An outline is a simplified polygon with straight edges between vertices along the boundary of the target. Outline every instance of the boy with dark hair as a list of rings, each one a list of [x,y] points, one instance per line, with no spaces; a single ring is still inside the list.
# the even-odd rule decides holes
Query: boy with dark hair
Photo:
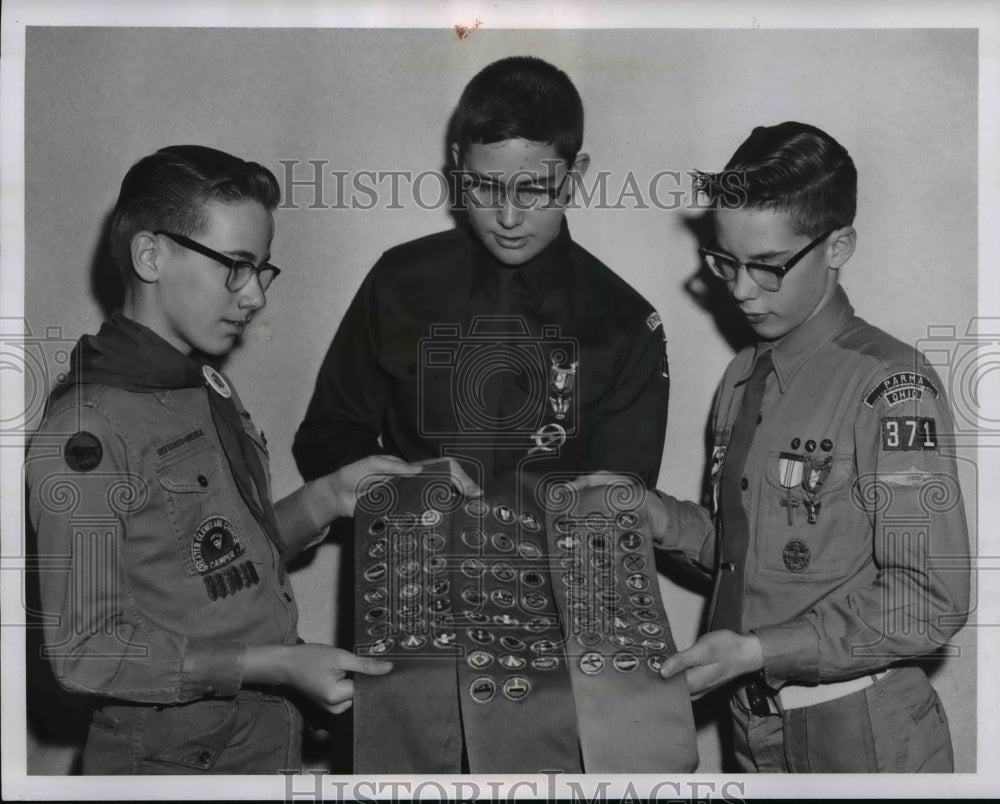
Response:
[[[669,386],[661,318],[637,292],[571,239],[564,215],[575,183],[587,169],[590,157],[581,152],[584,110],[578,93],[566,74],[539,58],[510,57],[488,65],[466,86],[453,119],[450,152],[462,179],[465,225],[388,250],[368,275],[346,313],[319,372],[316,389],[292,448],[303,476],[312,478],[366,455],[384,451],[410,460],[455,455],[484,480],[522,468],[542,473],[608,470],[631,473],[655,484],[662,454]]]
[[[706,632],[691,648],[668,658],[660,671],[666,678],[684,671],[692,694],[700,695],[735,680],[730,701],[736,759],[744,772],[952,771],[953,757],[946,715],[918,660],[945,645],[967,618],[969,597],[968,536],[954,455],[947,445],[953,422],[940,380],[918,352],[857,317],[837,279],[855,247],[856,168],[846,150],[825,132],[799,122],[755,128],[720,174],[703,174],[700,186],[712,201],[717,239],[699,250],[761,340],[736,356],[725,373],[712,410],[712,511],[658,492],[650,496],[649,511],[658,546],[715,579]],[[577,481],[582,487],[609,481],[594,476]]]
[[[111,225],[113,251],[127,282],[124,304],[94,336],[83,336],[72,354],[73,371],[54,398],[26,459],[30,517],[42,557],[66,559],[65,571],[40,573],[46,649],[58,681],[70,691],[101,696],[82,758],[84,774],[259,773],[298,768],[302,718],[289,695],[301,694],[333,713],[349,708],[353,691],[347,672],[384,673],[392,666],[323,645],[298,643],[296,607],[285,562],[318,539],[333,518],[352,515],[359,484],[371,477],[420,471],[388,455],[368,458],[308,484],[272,506],[266,445],[227,379],[205,360],[224,356],[265,301],[265,292],[280,270],[269,263],[278,185],[269,170],[208,147],[175,145],[140,160],[125,176]]]

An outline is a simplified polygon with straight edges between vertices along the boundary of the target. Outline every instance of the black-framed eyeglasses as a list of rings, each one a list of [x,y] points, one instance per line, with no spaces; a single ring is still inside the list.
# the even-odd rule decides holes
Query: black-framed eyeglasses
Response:
[[[185,248],[196,252],[221,264],[230,270],[226,280],[226,288],[231,292],[237,292],[246,286],[252,276],[256,274],[261,290],[266,291],[275,278],[281,273],[280,269],[269,263],[265,263],[259,267],[246,260],[233,259],[183,235],[161,230],[156,230],[152,234],[164,236]]]
[[[572,171],[567,171],[557,186],[544,185],[531,182],[507,183],[499,182],[476,172],[468,170],[460,163],[459,167],[462,183],[461,188],[473,201],[478,207],[498,208],[504,205],[508,199],[512,199],[514,207],[521,210],[540,208],[549,208],[558,205],[558,199]]]
[[[780,289],[783,277],[814,248],[840,227],[838,226],[827,231],[812,241],[782,264],[778,266],[765,263],[752,261],[741,263],[732,255],[717,249],[717,244],[714,239],[707,245],[698,249],[699,254],[703,257],[711,270],[715,275],[728,282],[734,281],[741,266],[745,267],[752,280],[764,290],[775,291]]]

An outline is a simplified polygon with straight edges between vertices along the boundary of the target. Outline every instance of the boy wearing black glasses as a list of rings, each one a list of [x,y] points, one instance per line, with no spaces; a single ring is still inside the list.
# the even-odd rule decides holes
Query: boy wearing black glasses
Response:
[[[349,708],[353,692],[348,672],[385,673],[392,665],[322,645],[298,643],[297,610],[285,563],[316,540],[335,517],[353,515],[357,485],[374,475],[417,473],[420,469],[388,456],[371,457],[316,480],[272,505],[266,445],[229,382],[209,362],[226,354],[265,301],[265,291],[280,271],[268,262],[279,188],[271,171],[225,153],[200,146],[174,146],[140,160],[126,174],[111,222],[111,244],[126,283],[125,305],[93,336],[83,336],[72,355],[73,370],[55,396],[27,457],[30,515],[43,561],[60,563],[40,574],[46,649],[58,681],[71,691],[100,697],[82,759],[86,774],[267,773],[300,768],[301,716],[290,696],[301,695],[333,713]]]
[[[856,168],[846,150],[824,132],[798,122],[756,128],[720,173],[702,175],[701,188],[712,201],[717,238],[699,251],[724,283],[760,342],[738,354],[726,371],[713,405],[712,511],[658,492],[650,497],[650,514],[658,546],[715,579],[707,632],[691,648],[669,658],[660,671],[666,678],[683,671],[696,697],[730,682],[735,758],[746,772],[952,772],[953,755],[946,715],[918,660],[945,645],[966,620],[969,600],[968,537],[954,454],[952,420],[941,382],[917,351],[856,317],[838,278],[855,247]],[[582,486],[603,482],[594,476],[577,481]]]
[[[465,220],[458,228],[404,244],[385,253],[369,274],[349,308],[320,369],[315,392],[295,439],[294,453],[303,477],[316,477],[366,455],[384,451],[411,460],[453,454],[468,462],[470,473],[485,480],[520,468],[542,473],[608,470],[633,473],[651,485],[657,479],[663,446],[669,387],[662,322],[647,300],[571,239],[564,212],[590,160],[581,150],[584,109],[574,85],[563,72],[538,58],[510,57],[486,66],[465,88],[452,121],[450,150]]]

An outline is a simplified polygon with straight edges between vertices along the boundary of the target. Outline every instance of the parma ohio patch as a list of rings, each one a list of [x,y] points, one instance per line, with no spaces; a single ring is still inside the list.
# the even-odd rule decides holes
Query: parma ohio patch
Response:
[[[881,421],[881,435],[882,449],[889,451],[937,450],[938,444],[935,419],[930,417],[883,417]]]
[[[68,467],[75,472],[84,473],[92,471],[100,465],[103,457],[103,448],[100,440],[93,434],[87,431],[79,431],[68,439],[63,450],[64,458]]]
[[[932,381],[922,374],[915,372],[896,372],[887,377],[873,388],[865,397],[865,404],[870,407],[874,407],[883,398],[889,407],[908,400],[921,400],[925,390],[930,392],[936,399],[939,395],[938,390]]]
[[[191,541],[190,554],[195,567],[200,574],[204,575],[231,563],[244,553],[244,548],[234,526],[230,520],[222,516],[211,516],[204,520],[197,529]]]

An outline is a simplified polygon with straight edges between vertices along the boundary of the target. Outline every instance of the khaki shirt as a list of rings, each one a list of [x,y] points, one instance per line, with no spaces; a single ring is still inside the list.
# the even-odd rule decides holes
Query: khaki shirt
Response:
[[[139,702],[168,703],[235,694],[242,682],[245,645],[296,643],[297,608],[277,546],[272,544],[241,498],[218,438],[204,387],[138,393],[88,383],[71,388],[56,401],[31,444],[26,463],[30,519],[38,540],[46,650],[60,684],[71,690]],[[302,495],[297,493],[275,507],[279,528],[287,542],[299,542],[301,533],[320,531]],[[267,468],[266,445],[237,399],[244,425]]]
[[[664,495],[668,522],[660,546],[704,571],[727,572],[742,563],[745,569],[740,631],[756,633],[763,647],[765,680],[775,689],[788,681],[811,683],[841,680],[876,671],[901,658],[926,654],[945,644],[967,619],[970,585],[968,532],[954,454],[952,418],[941,381],[919,353],[856,316],[841,288],[817,315],[775,343],[762,343],[738,353],[726,371],[712,411],[714,511]],[[716,530],[721,467],[756,354],[771,349],[774,369],[767,379],[760,418],[746,459],[742,496],[750,529],[746,562],[734,561]]]

